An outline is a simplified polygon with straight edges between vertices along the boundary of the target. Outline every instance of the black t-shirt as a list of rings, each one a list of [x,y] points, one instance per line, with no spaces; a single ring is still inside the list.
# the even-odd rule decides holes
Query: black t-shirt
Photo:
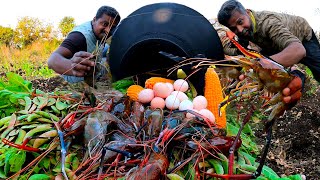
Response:
[[[78,32],[74,31],[76,32],[71,32],[67,37],[62,43],[60,46],[69,49],[74,55],[76,52],[83,51],[87,51],[87,45],[85,37],[82,33]]]

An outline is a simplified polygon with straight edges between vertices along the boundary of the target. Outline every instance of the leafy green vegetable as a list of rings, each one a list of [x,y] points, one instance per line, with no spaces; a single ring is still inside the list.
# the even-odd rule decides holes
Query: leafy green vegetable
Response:
[[[123,93],[127,93],[126,92],[129,86],[133,85],[134,84],[134,80],[133,82],[132,78],[124,78],[126,79],[122,79],[113,83],[112,82],[112,87],[117,90]]]
[[[22,166],[24,163],[26,159],[26,153],[25,151],[21,151],[15,148],[11,148],[5,152],[5,157],[4,170],[4,174],[7,175],[10,173],[8,172],[18,172],[20,169],[21,171]]]
[[[31,82],[25,80],[20,76],[16,74],[9,72],[6,74],[6,78],[1,79],[0,82],[0,100],[1,98],[0,105],[0,117],[2,117],[7,116],[16,111],[21,109],[20,108],[25,104],[24,98],[27,96],[31,96],[30,95],[32,91],[32,86]]]

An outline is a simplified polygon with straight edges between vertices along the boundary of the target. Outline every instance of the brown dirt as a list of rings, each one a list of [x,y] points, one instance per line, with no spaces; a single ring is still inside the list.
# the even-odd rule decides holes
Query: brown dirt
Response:
[[[34,88],[41,90],[45,92],[51,92],[55,90],[56,88],[63,89],[67,89],[67,84],[68,84],[63,78],[59,76],[55,76],[55,77],[47,79],[36,79],[31,81]]]
[[[320,179],[320,103],[320,87],[317,83],[313,83],[307,87],[306,86],[305,92],[311,92],[309,88],[313,88],[314,92],[310,94],[305,93],[300,102],[276,121],[273,131],[272,143],[267,158],[267,165],[277,172],[280,175],[302,174],[306,175],[307,179],[310,180]],[[60,89],[69,89],[69,85],[58,76],[53,78],[40,80],[42,79],[32,80],[33,86],[44,91],[49,92],[53,91],[57,87]],[[257,141],[260,146],[264,145],[265,138],[261,131],[256,131]]]
[[[280,175],[302,174],[306,175],[307,179],[313,180],[320,179],[320,105],[320,88],[317,83],[313,83],[312,86],[305,89],[310,92],[311,87],[315,92],[311,94],[305,93],[298,104],[290,110],[287,111],[284,115],[277,119],[273,129],[273,134],[271,147],[267,157],[267,165],[277,172]],[[263,145],[265,142],[265,137],[260,133],[256,133],[258,140],[258,144]]]

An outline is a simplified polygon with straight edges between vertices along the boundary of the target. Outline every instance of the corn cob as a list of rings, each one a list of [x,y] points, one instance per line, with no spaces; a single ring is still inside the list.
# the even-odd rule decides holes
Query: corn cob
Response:
[[[148,79],[145,81],[145,88],[152,89],[153,89],[153,87],[156,83],[160,82],[165,83],[169,83],[173,84],[174,82],[174,80],[164,78],[160,77],[152,77]]]
[[[129,98],[135,101],[138,101],[138,95],[144,88],[142,86],[138,85],[131,85],[127,90],[127,96],[129,96]]]
[[[204,95],[208,102],[208,104],[207,109],[211,111],[214,114],[215,118],[216,125],[220,128],[226,128],[226,116],[225,111],[223,108],[221,111],[222,115],[220,117],[218,109],[219,104],[224,100],[223,96],[222,89],[218,75],[215,71],[214,68],[208,68],[206,73],[205,76],[205,88]]]

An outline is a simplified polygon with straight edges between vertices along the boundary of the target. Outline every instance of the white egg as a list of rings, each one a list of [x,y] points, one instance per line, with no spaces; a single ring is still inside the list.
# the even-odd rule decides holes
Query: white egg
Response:
[[[177,91],[186,92],[188,90],[189,86],[187,81],[183,79],[178,79],[174,82],[173,86],[175,88],[173,89]]]
[[[177,97],[180,101],[181,102],[188,99],[188,97],[184,92],[178,91],[174,91],[169,95],[173,95]]]
[[[188,99],[181,101],[181,102],[179,106],[179,110],[189,110],[187,109],[192,110],[193,108],[193,103],[189,100]]]
[[[138,95],[138,101],[142,103],[147,103],[151,102],[151,101],[154,97],[154,91],[151,89],[143,89]]]
[[[207,104],[208,104],[207,100],[204,96],[198,95],[200,96],[196,96],[193,100],[193,105],[194,109],[198,110],[199,112],[199,110],[207,108]]]
[[[200,114],[204,116],[209,119],[210,123],[214,124],[215,122],[215,116],[214,115],[210,110],[206,109],[202,109],[199,111],[199,115]]]
[[[173,110],[178,109],[180,104],[180,100],[175,96],[171,95],[169,95],[166,99],[165,101],[166,105],[167,108],[171,110]]]

